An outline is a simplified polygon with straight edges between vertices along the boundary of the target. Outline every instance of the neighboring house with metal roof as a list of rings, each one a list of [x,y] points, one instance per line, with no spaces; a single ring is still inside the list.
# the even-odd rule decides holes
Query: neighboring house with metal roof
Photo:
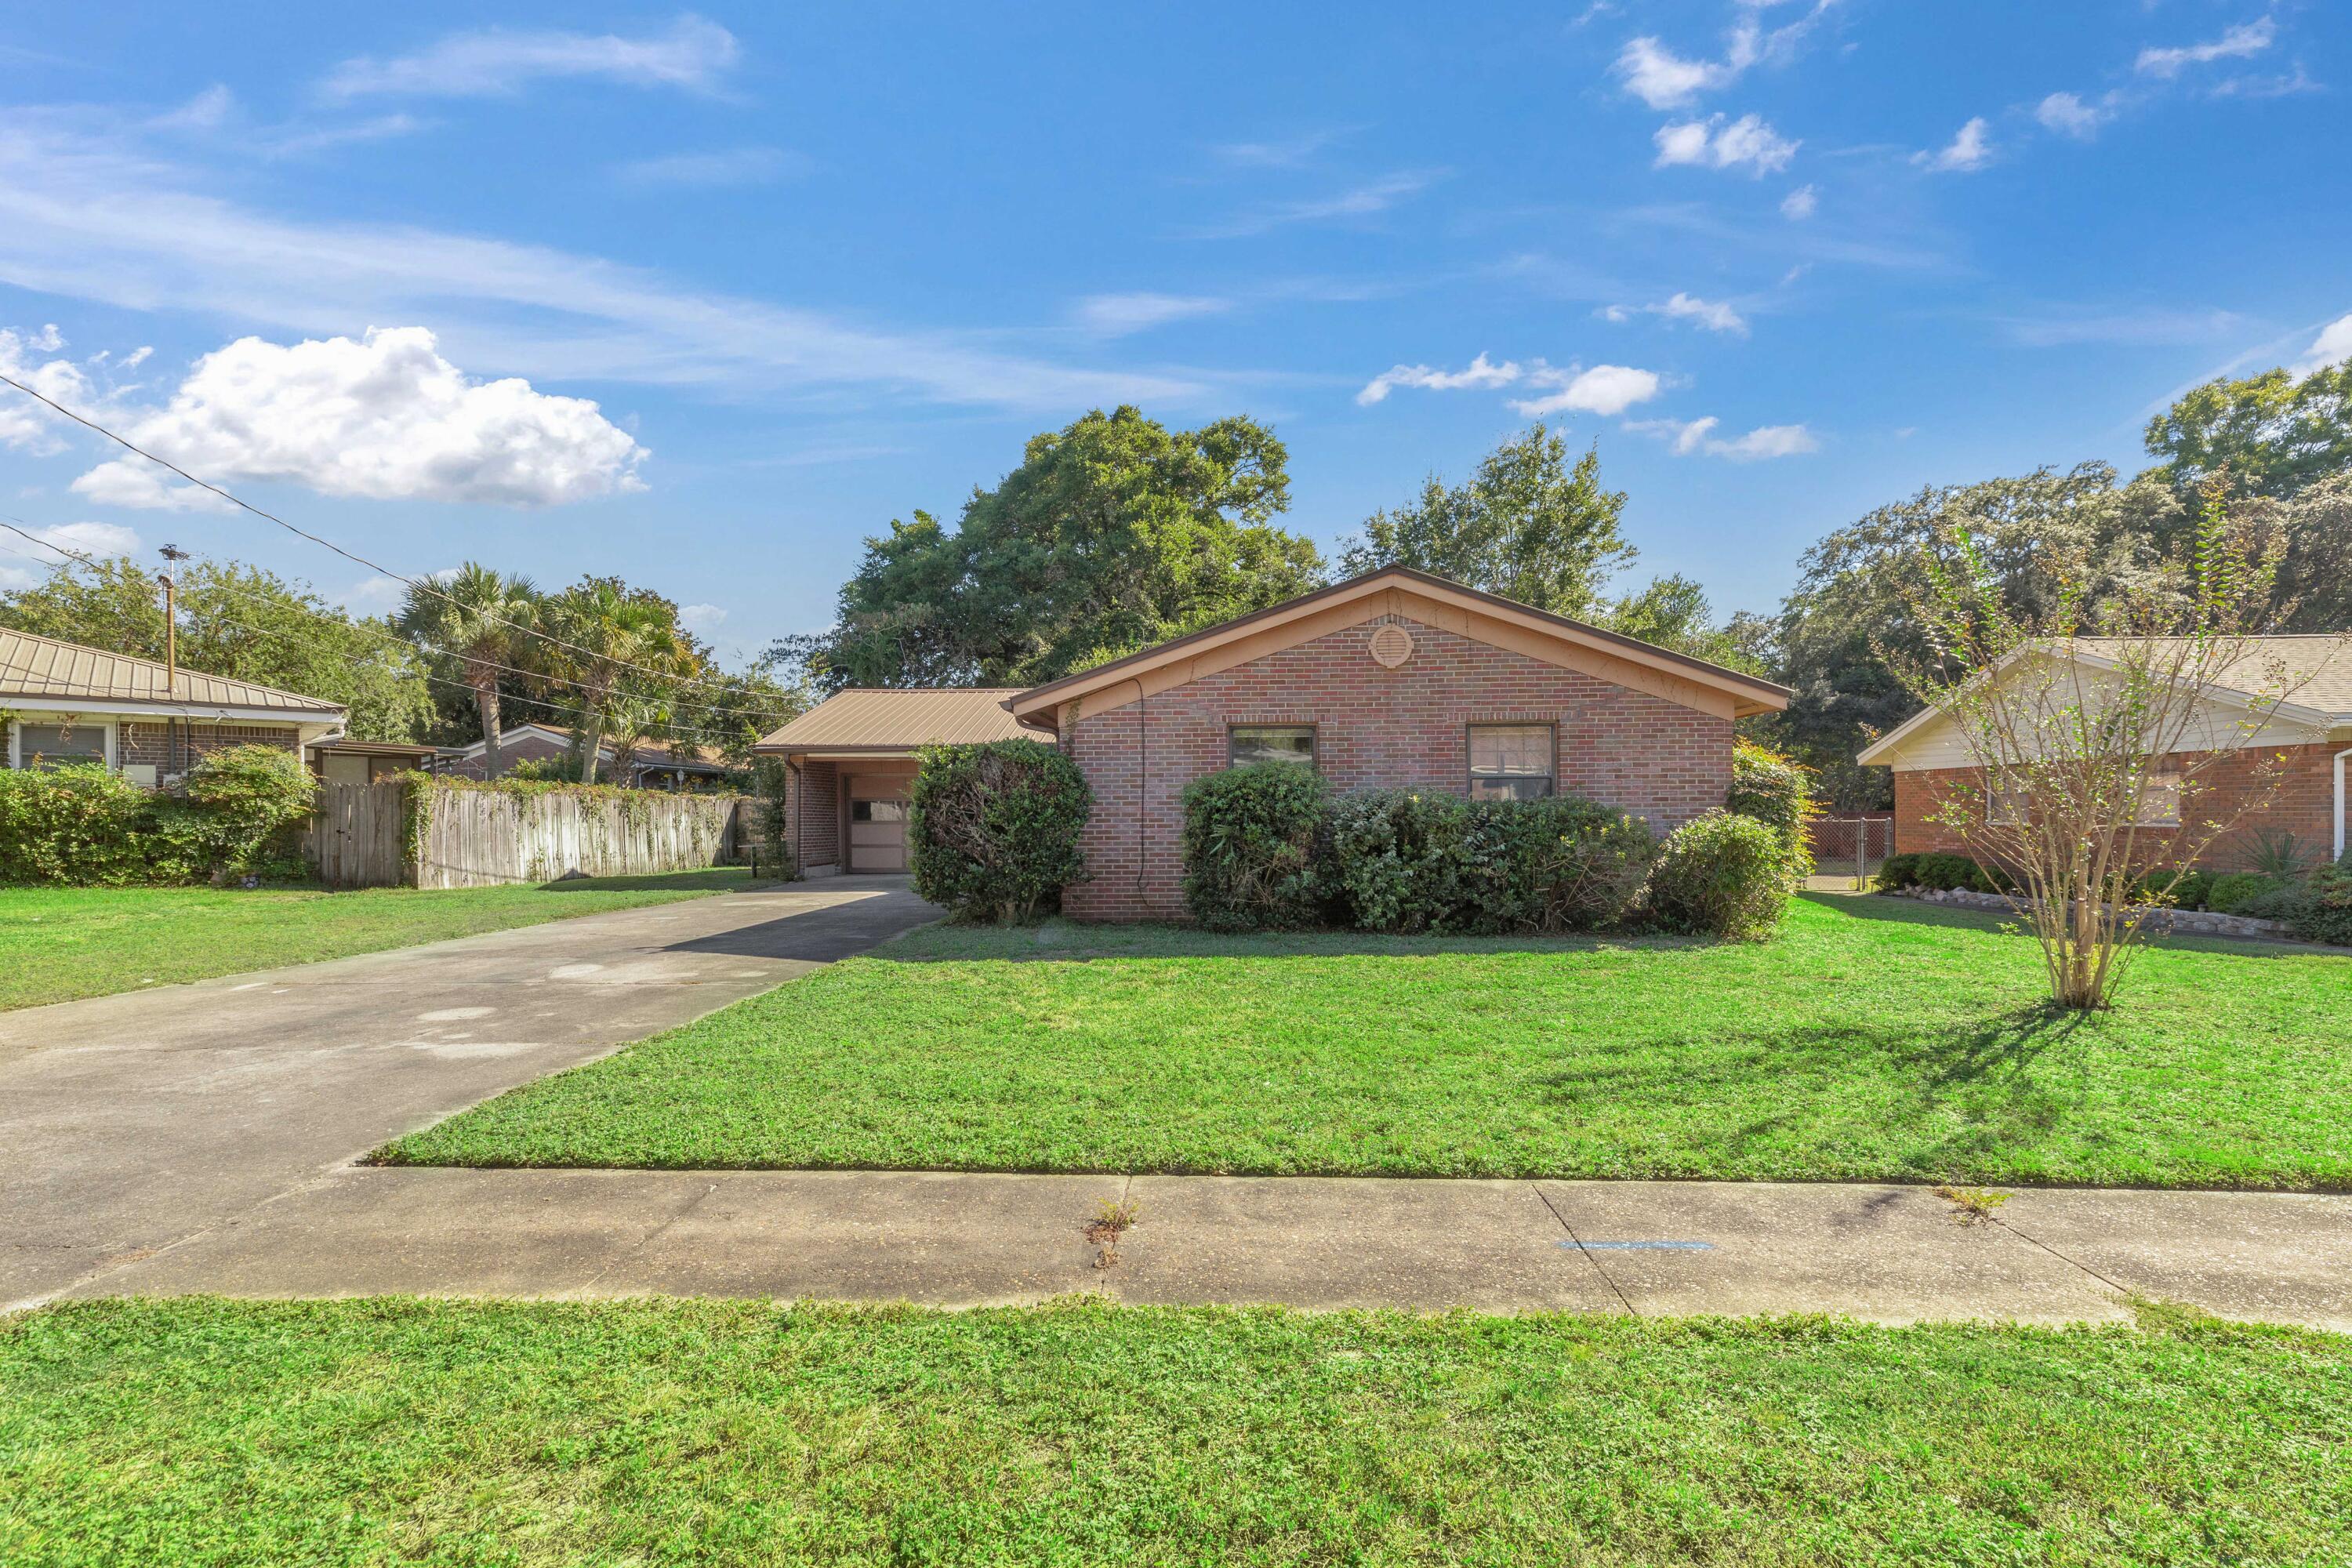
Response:
[[[674,791],[717,788],[730,771],[717,747],[641,740],[624,753],[609,738],[598,747],[598,781],[628,787]],[[574,739],[571,727],[532,721],[506,726],[499,734],[499,773],[501,777],[524,762],[557,762],[570,757]],[[435,771],[477,779],[488,777],[486,744],[478,740],[467,745],[441,749]]]
[[[20,631],[0,629],[0,716],[5,716],[5,765],[14,768],[98,763],[148,788],[183,773],[203,755],[234,744],[263,743],[301,753],[341,733],[349,711],[341,705],[268,686],[184,669],[168,670],[165,664]]]
[[[754,752],[782,759],[787,770],[785,816],[795,858],[808,874],[903,871],[907,867],[906,824],[918,749],[927,745],[1036,738],[1004,706],[1018,689],[852,689],[838,692],[759,741]]]
[[[2243,747],[2236,755],[2207,771],[2199,786],[2218,792],[2214,806],[2232,810],[2252,799],[2263,800],[2236,834],[2206,855],[2206,864],[2220,870],[2242,864],[2259,835],[2290,832],[2304,843],[2342,857],[2347,848],[2347,763],[2352,763],[2352,633],[2250,637],[2209,687],[2198,721],[2182,739],[2205,742],[2172,755]],[[1895,852],[1966,853],[1962,836],[1944,819],[1958,789],[1976,790],[1984,761],[1972,753],[1968,736],[1940,710],[1929,707],[1858,753],[1859,763],[1893,769],[1895,798]],[[2079,665],[2089,681],[2116,666],[2120,639],[2085,637],[2036,654]],[[2159,767],[2147,796],[2146,826],[2178,826],[2179,799]],[[1995,667],[1995,679],[2013,679],[2019,658]]]
[[[1575,793],[1644,817],[1664,831],[1726,802],[1737,718],[1784,709],[1790,693],[1769,681],[1422,573],[1388,567],[1028,690],[846,691],[763,740],[758,749],[795,762],[803,865],[812,869],[894,869],[905,864],[904,802],[918,743],[1022,736],[1055,742],[1076,762],[1093,791],[1093,813],[1082,840],[1087,879],[1064,890],[1064,910],[1081,919],[1183,919],[1180,844],[1183,787],[1205,773],[1260,760],[1314,768],[1335,791],[1403,786],[1491,799]]]

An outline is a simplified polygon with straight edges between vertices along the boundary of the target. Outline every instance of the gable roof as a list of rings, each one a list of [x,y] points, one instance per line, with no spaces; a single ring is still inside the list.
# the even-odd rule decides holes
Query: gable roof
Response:
[[[1435,610],[1453,629],[1492,643],[1498,632],[1514,634],[1502,645],[1559,663],[1580,665],[1596,660],[1654,675],[1669,687],[1678,684],[1727,699],[1736,716],[1784,710],[1792,695],[1790,688],[1413,569],[1391,565],[1014,695],[1006,706],[1024,723],[1051,729],[1053,711],[1064,703],[1124,682],[1144,682],[1162,671],[1158,689],[1244,661],[1225,655],[1246,638],[1285,647],[1284,630],[1295,630],[1299,642],[1384,612],[1380,596],[1388,595],[1394,612],[1424,620]]]
[[[818,751],[902,753],[928,744],[1033,739],[1007,710],[1007,700],[1015,695],[1015,688],[947,689],[943,688],[877,689],[851,688],[837,693],[762,738],[753,750],[765,753]]]
[[[191,708],[283,711],[289,721],[341,719],[345,706],[264,685],[213,676],[181,668],[173,684],[163,663],[16,630],[0,629],[0,707],[11,697],[89,701],[94,710],[112,704],[153,704],[177,710]]]
[[[2352,723],[2352,632],[2248,637],[2240,656],[2221,668],[2211,685],[2215,698],[2243,708],[2260,699],[2278,720],[2323,731]],[[1900,760],[1905,745],[1942,716],[1941,710],[1931,706],[1912,716],[1856,754],[1863,765],[1893,765]],[[2116,668],[2118,655],[2138,639],[2084,636],[2053,650],[2095,668]],[[1993,667],[1999,671],[2032,649],[2021,647]],[[2286,697],[2272,706],[2270,699],[2283,690]],[[2184,639],[2155,639],[2172,646]]]

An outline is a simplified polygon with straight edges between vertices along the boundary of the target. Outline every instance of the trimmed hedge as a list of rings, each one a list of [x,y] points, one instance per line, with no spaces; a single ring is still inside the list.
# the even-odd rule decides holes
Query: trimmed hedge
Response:
[[[1759,941],[1770,934],[1784,915],[1788,900],[1788,847],[1781,833],[1763,821],[1728,811],[1715,811],[1685,824],[1668,837],[1649,882],[1651,910],[1661,921],[1677,929],[1738,941]]]
[[[1196,918],[1211,930],[1286,930],[1317,923],[1322,910],[1316,855],[1327,805],[1324,783],[1313,768],[1276,762],[1231,768],[1195,778],[1183,789],[1181,848],[1185,902]]]
[[[1074,762],[1056,748],[1035,742],[1015,740],[923,748],[912,792],[908,839],[915,890],[962,920],[1020,922],[1056,909],[1062,887],[1085,876],[1078,839],[1091,812],[1090,787]]]
[[[2284,902],[2282,915],[2290,931],[2303,940],[2352,947],[2352,854],[2344,859],[2315,869]]]
[[[142,790],[99,765],[75,765],[46,770],[0,770],[0,883],[74,886],[169,885],[255,878],[294,880],[306,874],[299,840],[315,799],[316,783],[295,753],[262,744],[225,748],[198,761],[176,796]]]
[[[2285,884],[2259,872],[2240,871],[2221,875],[2213,879],[2207,892],[2205,907],[2212,911],[2226,914],[2245,913],[2260,900],[2284,889]]]

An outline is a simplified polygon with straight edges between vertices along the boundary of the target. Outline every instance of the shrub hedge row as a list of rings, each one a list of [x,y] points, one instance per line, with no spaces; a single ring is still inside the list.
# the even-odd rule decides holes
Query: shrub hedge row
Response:
[[[315,801],[316,783],[295,753],[275,747],[249,745],[226,748],[199,760],[178,792],[159,794],[141,789],[100,765],[74,765],[45,770],[0,770],[0,884],[109,886],[168,885],[246,879],[294,879],[306,875],[299,838]]]
[[[2135,880],[2132,898],[2149,904],[2278,921],[2303,940],[2352,946],[2352,856],[2290,880],[2254,871],[2220,873],[2164,868],[2148,871]],[[1998,868],[1984,867],[1964,856],[1929,853],[1893,856],[1883,864],[1874,885],[1886,892],[1911,889],[2002,891],[2013,889],[2014,880]]]

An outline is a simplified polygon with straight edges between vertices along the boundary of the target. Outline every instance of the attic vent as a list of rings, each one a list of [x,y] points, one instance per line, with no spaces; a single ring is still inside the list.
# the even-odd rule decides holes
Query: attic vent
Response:
[[[1371,656],[1376,662],[1384,668],[1394,669],[1406,663],[1414,650],[1413,638],[1402,627],[1391,624],[1381,626],[1373,635],[1370,646]]]

